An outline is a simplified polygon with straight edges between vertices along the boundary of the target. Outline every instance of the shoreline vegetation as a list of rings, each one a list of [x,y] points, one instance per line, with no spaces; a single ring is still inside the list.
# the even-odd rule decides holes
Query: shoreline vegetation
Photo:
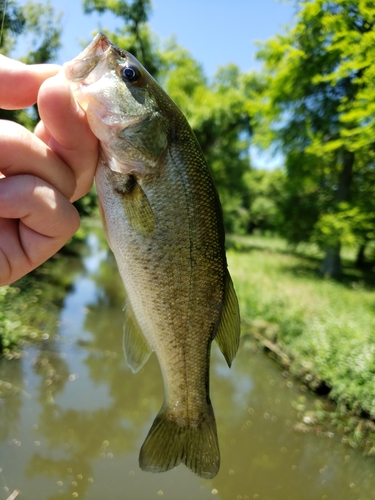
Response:
[[[367,455],[375,455],[375,273],[370,270],[362,272],[354,268],[354,253],[346,252],[343,278],[339,281],[321,278],[318,273],[321,254],[309,244],[292,249],[280,238],[260,236],[229,236],[227,240],[229,265],[239,299],[242,319],[242,335],[246,345],[264,350],[288,373],[318,395],[327,397],[327,404],[318,398],[315,411],[307,410],[302,401],[296,403],[300,422],[295,430],[302,432],[329,432],[333,423],[342,436],[342,440],[353,447],[361,447]],[[11,286],[0,288],[0,355],[8,358],[19,357],[25,341],[42,339],[44,335],[54,335],[57,331],[59,311],[63,305],[64,297],[71,286],[76,272],[83,265],[70,246],[71,255],[60,253],[32,273]]]
[[[57,329],[58,312],[61,307],[69,285],[65,282],[63,273],[59,272],[60,264],[64,259],[58,254],[28,275],[25,276],[12,285],[0,287],[0,356],[8,359],[19,358],[23,347],[27,341],[37,341],[42,339],[44,335],[49,335]]]
[[[62,308],[64,300],[73,283],[75,274],[82,268],[82,244],[87,235],[87,229],[81,228],[72,240],[59,252],[43,264],[30,273],[11,285],[0,287],[0,356],[8,359],[19,358],[22,353],[23,346],[28,342],[37,342],[48,336],[55,335],[58,328],[59,312]]]
[[[354,447],[361,446],[367,455],[375,455],[375,273],[370,270],[363,272],[354,268],[355,253],[349,250],[343,253],[344,271],[341,281],[323,278],[318,274],[321,255],[314,245],[301,245],[294,249],[278,238],[230,236],[228,240],[228,262],[239,299],[242,319],[242,335],[264,350],[287,371],[316,394],[327,397],[328,404],[323,408],[319,398],[316,411],[305,411],[303,402],[298,407],[301,422],[296,430],[303,432],[327,430],[333,424],[343,436],[343,441]]]

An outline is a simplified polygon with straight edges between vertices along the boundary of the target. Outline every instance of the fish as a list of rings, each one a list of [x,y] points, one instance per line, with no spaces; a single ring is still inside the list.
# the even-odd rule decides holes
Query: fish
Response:
[[[183,463],[198,476],[209,479],[217,475],[221,463],[215,418],[209,394],[209,371],[211,343],[216,340],[230,367],[238,349],[240,333],[240,316],[237,298],[227,265],[222,210],[213,179],[197,140],[181,110],[134,56],[113,44],[104,34],[99,33],[80,55],[64,65],[65,74],[77,102],[85,112],[91,129],[99,140],[101,150],[95,178],[102,221],[109,245],[114,254],[126,293],[123,345],[126,359],[133,372],[139,371],[154,350],[159,362],[164,384],[164,401],[140,450],[139,465],[143,471],[163,472]]]

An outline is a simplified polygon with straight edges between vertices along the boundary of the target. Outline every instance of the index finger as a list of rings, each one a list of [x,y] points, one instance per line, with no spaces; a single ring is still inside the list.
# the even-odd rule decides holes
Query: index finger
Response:
[[[2,55],[0,55],[0,107],[4,109],[22,109],[32,105],[36,102],[39,88],[46,79],[56,74],[62,68],[58,65],[52,64],[45,64],[27,65]]]
[[[85,113],[78,105],[73,96],[69,85],[64,75],[61,71],[54,77],[47,80],[41,87],[38,97],[39,112],[44,126],[37,129],[37,133],[40,138],[48,140],[48,145],[73,171],[77,181],[77,187],[72,199],[73,202],[87,193],[92,185],[98,158],[98,141],[89,127]]]

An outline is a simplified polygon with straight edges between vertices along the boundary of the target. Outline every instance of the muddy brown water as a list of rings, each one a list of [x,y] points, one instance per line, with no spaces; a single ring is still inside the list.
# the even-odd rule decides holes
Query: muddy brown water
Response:
[[[250,350],[244,344],[230,370],[215,345],[212,352],[211,377],[211,395],[216,415],[221,451],[221,468],[217,477],[209,481],[196,477],[183,465],[163,474],[154,474],[141,471],[138,466],[138,453],[149,428],[162,403],[163,391],[160,369],[154,355],[136,376],[127,366],[122,351],[123,293],[112,258],[94,235],[88,239],[90,251],[82,260],[81,270],[75,276],[73,287],[67,295],[61,312],[58,331],[49,332],[47,324],[43,342],[26,348],[21,360],[0,360],[0,500],[5,500],[16,490],[20,492],[18,498],[28,500],[60,500],[87,498],[91,500],[146,500],[151,499],[216,500],[318,500],[322,499],[355,500],[375,500],[375,459],[362,457],[361,451],[341,442],[341,436],[333,429],[320,435],[314,432],[304,434],[294,431],[300,419],[296,406],[301,402],[308,407],[314,405],[314,396],[308,394],[294,379],[287,377],[263,352]]]

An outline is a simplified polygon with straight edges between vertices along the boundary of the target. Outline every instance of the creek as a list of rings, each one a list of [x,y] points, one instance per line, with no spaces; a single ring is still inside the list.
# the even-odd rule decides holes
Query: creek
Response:
[[[243,343],[230,370],[215,344],[212,349],[211,366],[211,398],[215,410],[221,453],[220,473],[213,480],[205,480],[195,476],[183,465],[163,474],[154,474],[141,471],[138,466],[139,449],[162,403],[163,389],[159,367],[154,354],[138,374],[133,374],[126,364],[122,349],[122,333],[124,294],[113,257],[98,237],[93,234],[87,238],[87,248],[81,259],[68,266],[66,273],[74,272],[73,282],[61,307],[57,331],[46,326],[42,342],[26,347],[20,359],[1,359],[0,367],[0,500],[5,500],[17,489],[20,493],[19,498],[27,500],[60,500],[87,498],[91,500],[146,500],[150,499],[191,500],[219,499],[224,500],[324,500],[375,500],[375,459],[362,457],[361,451],[341,442],[341,437],[334,429],[304,433],[295,431],[301,422],[300,405],[312,409],[317,399],[262,352]]]

